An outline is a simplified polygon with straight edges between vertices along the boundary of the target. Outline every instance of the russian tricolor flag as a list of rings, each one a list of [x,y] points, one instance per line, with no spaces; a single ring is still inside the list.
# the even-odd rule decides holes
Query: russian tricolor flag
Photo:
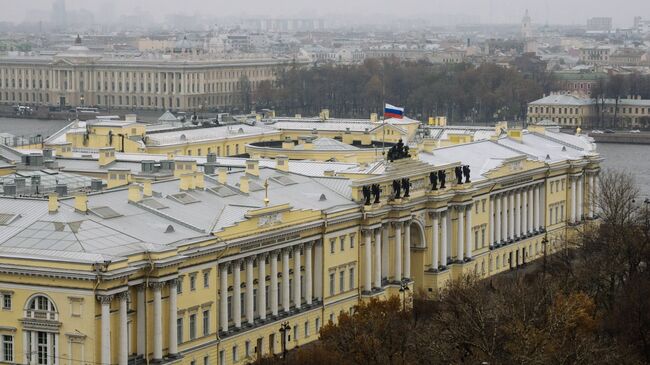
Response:
[[[385,119],[392,118],[402,119],[404,114],[404,108],[394,106],[390,104],[385,104],[384,117]]]

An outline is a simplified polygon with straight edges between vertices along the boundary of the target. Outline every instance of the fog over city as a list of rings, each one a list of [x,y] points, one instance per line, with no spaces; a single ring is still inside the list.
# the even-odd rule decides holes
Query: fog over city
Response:
[[[372,22],[389,24],[398,20],[417,19],[427,19],[435,24],[437,20],[435,16],[456,16],[469,22],[486,24],[495,23],[511,24],[517,23],[526,9],[536,15],[534,23],[564,24],[568,25],[582,23],[589,17],[611,15],[615,26],[623,26],[628,24],[635,15],[650,13],[650,2],[645,0],[629,0],[622,2],[582,0],[522,0],[518,1],[506,0],[466,0],[454,1],[432,0],[428,1],[420,0],[383,1],[367,0],[330,0],[326,1],[308,0],[282,0],[274,1],[252,0],[229,1],[187,0],[183,1],[171,0],[141,0],[137,1],[123,0],[106,1],[102,0],[68,0],[66,6],[71,10],[87,10],[92,12],[98,22],[114,21],[123,15],[136,15],[161,21],[167,16],[180,14],[213,17],[233,16],[238,17],[320,17],[333,18],[343,16]],[[1,6],[0,21],[16,22],[46,20],[43,10],[51,7],[51,0],[3,0]],[[445,23],[446,19],[437,19]]]

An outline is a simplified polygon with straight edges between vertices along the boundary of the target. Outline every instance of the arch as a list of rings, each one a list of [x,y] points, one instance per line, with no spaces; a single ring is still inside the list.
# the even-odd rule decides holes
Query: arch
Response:
[[[410,224],[410,241],[411,247],[426,248],[426,241],[424,233],[425,231],[424,224],[418,219],[413,219]]]
[[[30,296],[25,303],[24,310],[26,318],[36,318],[43,319],[54,320],[58,319],[58,310],[56,305],[54,301],[47,295],[43,293],[37,293]]]

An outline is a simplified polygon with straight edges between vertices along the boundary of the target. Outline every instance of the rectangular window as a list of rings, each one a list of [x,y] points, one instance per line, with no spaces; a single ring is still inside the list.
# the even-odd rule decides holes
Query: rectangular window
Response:
[[[209,335],[210,331],[210,314],[209,310],[204,310],[203,313],[203,336],[205,336]]]
[[[332,239],[330,241],[330,253],[333,254],[335,253],[335,241],[336,240]]]
[[[355,235],[351,234],[353,235],[350,235],[350,248],[353,249],[355,245]]]
[[[232,353],[233,361],[236,362],[239,360],[238,357],[238,352],[237,345],[236,345],[232,347]]]
[[[350,290],[354,288],[355,288],[355,274],[354,267],[351,267],[349,270],[349,286]]]
[[[2,309],[6,310],[10,310],[12,306],[12,295],[8,293],[6,293],[2,295]]]
[[[342,236],[338,239],[340,239],[340,250],[343,251],[344,251],[345,247],[345,236]]]
[[[309,323],[307,320],[304,324],[304,336],[305,338],[309,337],[310,333],[309,332]]]
[[[177,343],[180,344],[183,342],[183,318],[178,318],[177,321]]]
[[[6,362],[13,362],[14,360],[14,345],[13,336],[9,335],[3,335],[2,338],[2,344],[3,356],[2,360]]]
[[[194,274],[192,275],[190,275],[190,290],[192,291],[196,290],[196,275]]]
[[[339,290],[340,292],[344,292],[345,290],[345,281],[344,283],[345,277],[345,273],[344,271],[340,271],[339,274]]]
[[[194,340],[196,337],[196,314],[191,314],[189,317],[189,338],[190,340]]]
[[[330,296],[333,296],[335,293],[335,275],[334,273],[330,273],[329,278],[329,288]]]
[[[315,321],[315,327],[316,333],[319,333],[321,325],[320,322],[320,318],[316,318]]]
[[[209,356],[204,356],[203,361],[203,365],[209,365]]]
[[[219,355],[219,365],[226,365],[225,362],[225,352],[224,350],[220,350]]]
[[[250,341],[247,340],[245,343],[245,357],[249,357],[250,355]]]
[[[478,236],[478,231],[476,228],[474,231],[474,249],[478,249],[478,245],[479,241]]]
[[[298,324],[295,324],[293,328],[294,331],[293,336],[294,336],[294,340],[298,340],[299,327]]]
[[[210,282],[209,272],[207,271],[203,273],[203,284],[204,288],[209,288],[209,280]]]
[[[334,313],[330,313],[329,317],[329,321],[333,323],[334,323]]]

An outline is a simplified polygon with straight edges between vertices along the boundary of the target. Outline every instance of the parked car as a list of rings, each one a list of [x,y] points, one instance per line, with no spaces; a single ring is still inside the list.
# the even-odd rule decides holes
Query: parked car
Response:
[[[615,133],[615,131],[610,129],[607,129],[603,132],[606,133]]]
[[[630,130],[630,133],[640,133],[640,130],[636,129],[634,130]]]
[[[601,134],[604,132],[600,130],[592,130],[591,133],[594,134]]]

